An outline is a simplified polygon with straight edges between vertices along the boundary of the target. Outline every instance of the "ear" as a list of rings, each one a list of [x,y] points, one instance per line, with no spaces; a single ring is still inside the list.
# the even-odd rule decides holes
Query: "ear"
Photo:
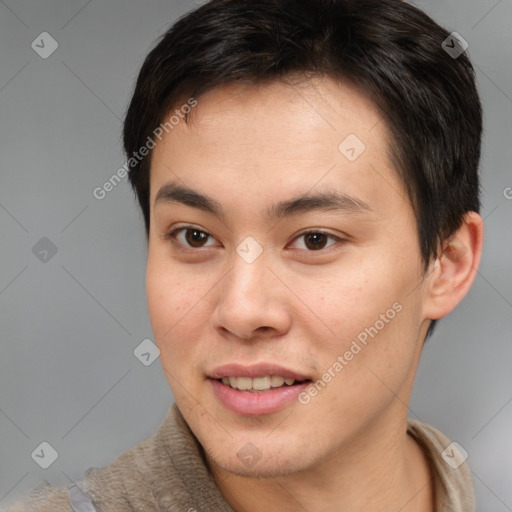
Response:
[[[464,297],[470,289],[476,275],[480,261],[483,243],[483,220],[477,212],[468,212],[465,216],[462,226],[443,244],[442,253],[432,264],[428,272],[428,284],[427,294],[424,305],[424,314],[426,319],[438,319],[450,313]]]

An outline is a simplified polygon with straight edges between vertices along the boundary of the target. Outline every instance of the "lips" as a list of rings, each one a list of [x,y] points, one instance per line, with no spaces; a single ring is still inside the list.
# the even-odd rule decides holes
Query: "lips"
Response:
[[[292,379],[296,381],[300,381],[311,380],[310,376],[303,373],[292,370],[276,364],[268,363],[261,363],[254,365],[246,366],[239,364],[233,363],[217,367],[210,372],[207,376],[213,379],[221,379],[224,377],[245,377],[255,379],[270,376],[277,376],[282,377],[285,379]]]
[[[214,395],[224,407],[240,415],[251,416],[269,414],[274,413],[297,401],[297,396],[310,384],[311,380],[306,374],[274,364],[262,363],[248,366],[237,364],[230,364],[217,367],[208,374]]]

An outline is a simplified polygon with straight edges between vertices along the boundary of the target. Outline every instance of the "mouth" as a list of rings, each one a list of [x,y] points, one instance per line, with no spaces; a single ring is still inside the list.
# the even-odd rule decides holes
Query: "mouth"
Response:
[[[285,377],[278,375],[250,378],[252,377],[247,377],[225,376],[214,380],[233,389],[253,393],[264,393],[269,392],[275,389],[286,388],[297,385],[301,385],[312,380],[306,379],[301,380]]]
[[[275,413],[297,402],[298,397],[312,382],[311,377],[276,364],[268,363],[261,363],[247,366],[235,363],[219,366],[207,374],[207,379],[211,384],[211,389],[216,400],[226,408],[239,415],[248,416],[262,415]]]

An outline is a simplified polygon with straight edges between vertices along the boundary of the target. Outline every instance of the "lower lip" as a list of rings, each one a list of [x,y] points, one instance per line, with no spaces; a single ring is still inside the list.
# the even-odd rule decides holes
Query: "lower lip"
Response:
[[[310,381],[290,386],[285,386],[278,388],[272,388],[268,391],[256,392],[250,392],[237,390],[214,379],[208,379],[212,385],[214,393],[224,406],[237,414],[254,416],[273,413],[282,409],[287,405],[297,399],[301,392],[305,390],[309,385]]]

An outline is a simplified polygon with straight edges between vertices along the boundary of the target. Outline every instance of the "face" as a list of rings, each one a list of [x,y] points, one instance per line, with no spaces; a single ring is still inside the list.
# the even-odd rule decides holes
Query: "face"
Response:
[[[412,382],[428,323],[424,315],[425,286],[414,215],[405,189],[387,157],[389,134],[374,105],[352,86],[318,78],[294,86],[276,83],[254,86],[230,86],[201,95],[190,123],[181,122],[166,134],[153,151],[150,180],[150,228],[147,273],[147,299],[152,326],[164,371],[178,406],[212,462],[236,474],[275,476],[306,470],[400,425],[406,416]]]

